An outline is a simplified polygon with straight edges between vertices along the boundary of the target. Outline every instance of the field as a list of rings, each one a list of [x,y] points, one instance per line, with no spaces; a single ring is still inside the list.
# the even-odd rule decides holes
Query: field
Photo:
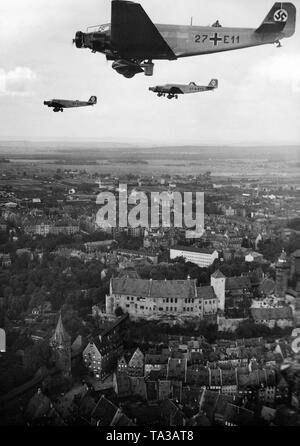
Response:
[[[137,173],[144,176],[171,175],[197,175],[209,171],[215,177],[256,178],[291,178],[300,179],[300,146],[277,147],[210,147],[206,146],[160,147],[156,146],[152,147],[138,146],[116,143],[79,142],[75,143],[45,142],[0,142],[0,158],[7,159],[11,163],[0,163],[0,170],[19,169],[27,168],[47,171],[59,169],[84,169],[91,173],[110,174],[117,176]]]

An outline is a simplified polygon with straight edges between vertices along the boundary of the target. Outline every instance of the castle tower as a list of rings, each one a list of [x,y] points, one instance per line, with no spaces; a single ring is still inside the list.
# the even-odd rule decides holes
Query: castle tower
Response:
[[[286,252],[283,250],[276,264],[276,283],[275,294],[277,298],[285,298],[287,289],[288,287],[289,265],[287,258]]]
[[[214,289],[214,291],[218,299],[218,309],[222,312],[226,311],[225,310],[225,292],[226,278],[219,269],[213,275],[211,275],[211,285]]]
[[[59,318],[54,334],[50,340],[50,347],[51,347],[56,366],[61,371],[63,375],[67,377],[71,375],[71,338],[63,326],[61,312]]]

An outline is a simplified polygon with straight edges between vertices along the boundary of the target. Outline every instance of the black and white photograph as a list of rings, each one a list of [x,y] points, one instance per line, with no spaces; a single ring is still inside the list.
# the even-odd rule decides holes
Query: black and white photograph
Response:
[[[203,432],[251,427],[262,428],[300,426],[300,29],[298,23],[299,0],[280,2],[267,0],[0,0],[0,427],[46,428],[95,429],[100,441],[140,444],[146,441],[199,442]]]

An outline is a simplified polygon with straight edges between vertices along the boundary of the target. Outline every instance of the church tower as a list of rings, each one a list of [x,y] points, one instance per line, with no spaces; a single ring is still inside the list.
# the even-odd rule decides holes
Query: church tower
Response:
[[[287,258],[286,252],[283,250],[276,264],[276,285],[275,294],[277,298],[281,298],[284,299],[286,295],[286,293],[288,286],[289,266]]]
[[[71,374],[71,338],[63,326],[61,312],[59,318],[54,334],[50,340],[50,345],[53,355],[55,362],[56,367],[60,370],[65,377],[69,377]]]

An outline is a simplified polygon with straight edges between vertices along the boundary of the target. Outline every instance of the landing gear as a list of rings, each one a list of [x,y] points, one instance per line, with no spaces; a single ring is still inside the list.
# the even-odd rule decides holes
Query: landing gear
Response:
[[[275,43],[277,44],[277,48],[282,48],[282,45],[280,41],[278,39]]]
[[[140,65],[143,69],[146,76],[153,76],[154,68],[154,63],[150,60],[147,61]]]
[[[115,70],[120,74],[127,78],[131,78],[135,76],[135,75],[139,73],[143,73],[147,76],[153,76],[154,68],[154,63],[150,60],[146,61],[138,60],[134,60],[118,59],[113,62],[112,67]]]

